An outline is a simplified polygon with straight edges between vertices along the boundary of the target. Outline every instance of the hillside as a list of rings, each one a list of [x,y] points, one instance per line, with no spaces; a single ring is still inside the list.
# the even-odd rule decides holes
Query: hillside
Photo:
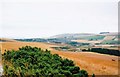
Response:
[[[109,32],[111,33],[106,33],[98,34],[90,36],[82,37],[77,39],[71,40],[73,41],[81,43],[88,43],[97,44],[95,43],[100,44],[102,45],[103,43],[103,45],[105,44],[109,45],[114,44],[120,44],[119,39],[120,34],[119,34],[116,32]]]
[[[16,40],[4,38],[0,38],[0,42],[16,42]]]
[[[59,45],[54,45],[45,43],[29,42],[2,42],[4,43],[0,43],[1,46],[2,44],[2,55],[4,52],[4,50],[11,50],[13,49],[18,50],[19,47],[20,49],[20,47],[28,45],[33,47],[37,46],[35,47],[39,47],[43,49],[47,49],[51,50],[51,53],[54,54],[59,54],[61,57],[70,59],[74,61],[76,65],[77,64],[80,68],[81,66],[81,69],[85,69],[90,75],[94,73],[94,74],[99,75],[117,75],[118,73],[118,57],[116,56],[112,56],[99,54],[90,52],[73,52],[65,51],[67,52],[61,51],[59,51],[51,48],[51,47],[55,47]],[[113,60],[115,61],[112,61]]]
[[[65,34],[61,34],[49,37],[52,38],[62,38],[75,39],[84,37],[91,36],[95,35],[96,34],[84,33],[69,33]]]
[[[118,38],[120,35],[116,32],[112,32],[108,33],[104,32],[99,33],[101,34],[97,34],[83,33],[75,33],[61,34],[53,36],[52,36],[49,38],[43,39],[45,38],[34,38],[20,39],[13,39],[18,41],[33,42],[38,42],[53,43],[67,43],[67,44],[73,41],[81,43],[91,43],[89,44],[93,43],[92,44],[98,43],[96,44],[117,44]],[[119,42],[118,43],[119,45]]]
[[[93,36],[91,37],[96,36],[97,36],[97,39],[99,35],[100,37],[103,36],[116,36],[120,35],[120,33],[116,32],[100,32],[99,34],[87,33],[72,33],[60,34],[49,37],[52,38],[75,38],[73,39],[77,38],[81,39],[79,38],[86,38],[84,37],[88,38],[90,35],[90,37]]]

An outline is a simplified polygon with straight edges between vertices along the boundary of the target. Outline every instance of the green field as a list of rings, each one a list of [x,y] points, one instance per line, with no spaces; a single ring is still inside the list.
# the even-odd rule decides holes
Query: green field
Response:
[[[93,40],[100,40],[104,39],[105,36],[97,35],[96,36],[92,36],[84,37],[81,39],[90,40],[92,41]]]

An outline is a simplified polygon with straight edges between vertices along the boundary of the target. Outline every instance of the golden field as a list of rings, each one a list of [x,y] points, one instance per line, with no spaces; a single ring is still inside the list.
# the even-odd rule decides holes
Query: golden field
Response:
[[[25,42],[13,41],[11,42],[1,42],[0,45],[1,49],[2,53],[1,51],[2,55],[5,51],[6,50],[10,50],[15,49],[13,50],[18,50],[19,47],[26,46],[26,45],[30,46],[39,47],[43,49],[47,49],[51,50],[51,53],[54,54],[59,54],[61,57],[66,58],[73,60],[76,65],[80,67],[80,69],[85,69],[90,75],[94,73],[94,74],[99,75],[117,75],[118,73],[118,58],[117,56],[113,56],[100,54],[89,52],[76,52],[64,51],[60,51],[50,48],[53,47],[58,46],[56,45],[46,43],[30,42]]]

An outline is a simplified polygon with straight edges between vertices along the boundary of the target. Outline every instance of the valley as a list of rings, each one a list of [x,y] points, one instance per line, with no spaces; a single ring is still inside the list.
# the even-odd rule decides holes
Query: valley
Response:
[[[51,50],[51,53],[54,54],[59,54],[61,57],[70,59],[74,61],[76,65],[80,67],[82,69],[83,69],[87,70],[90,75],[94,73],[94,74],[99,75],[117,75],[118,73],[118,57],[116,56],[112,56],[101,54],[94,53],[90,52],[74,52],[64,51],[66,52],[62,51],[59,51],[52,48],[50,47],[54,47],[58,45],[47,44],[45,43],[29,42],[3,42],[1,43],[0,44],[1,46],[2,44],[2,55],[5,51],[3,50],[11,50],[13,49],[18,50],[18,48],[24,46],[28,45],[34,47],[39,47],[43,49],[47,49]],[[113,60],[115,61],[112,61]],[[111,69],[113,70],[110,70]]]
[[[77,38],[78,33],[74,38],[74,35],[70,36],[70,34],[67,38],[67,36],[57,38],[58,36],[55,38],[47,38],[49,39],[38,38],[20,39],[11,39],[1,38],[0,46],[1,54],[3,54],[8,50],[18,50],[20,47],[27,46],[42,48],[44,50],[48,49],[49,50],[50,50],[52,54],[57,54],[61,56],[63,58],[67,58],[74,61],[75,64],[81,68],[79,69],[85,69],[87,71],[89,75],[92,75],[94,73],[96,75],[118,75],[118,65],[119,61],[118,59],[119,57],[112,54],[109,55],[109,53],[107,54],[99,53],[90,51],[89,49],[95,48],[99,48],[112,50],[112,49],[117,51],[115,52],[120,52],[118,46],[119,48],[119,43],[117,44],[116,42],[112,43],[111,42],[109,43],[104,44],[101,42],[108,41],[114,41],[114,39],[117,39],[116,35],[112,36],[104,35],[96,35],[92,36],[87,34],[84,36],[83,35],[78,37]],[[111,52],[114,53],[114,51]],[[1,64],[3,63],[1,62],[0,62]],[[118,53],[117,55],[119,55]]]

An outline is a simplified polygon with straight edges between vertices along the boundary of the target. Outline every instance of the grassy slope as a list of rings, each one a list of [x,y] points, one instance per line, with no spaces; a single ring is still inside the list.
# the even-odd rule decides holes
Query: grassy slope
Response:
[[[7,50],[14,49],[16,50],[20,47],[28,45],[33,46],[40,47],[44,49],[48,49],[51,50],[52,55],[53,54],[58,54],[63,57],[68,58],[74,61],[77,65],[81,67],[81,69],[83,69],[87,70],[89,74],[95,73],[95,74],[99,75],[103,75],[107,74],[105,75],[112,74],[117,74],[118,68],[117,62],[118,58],[114,56],[103,55],[94,53],[86,52],[80,53],[82,52],[64,52],[55,50],[49,47],[54,47],[57,45],[52,45],[43,43],[29,42],[3,42],[5,43],[0,43],[2,46],[2,53],[4,53],[4,50],[7,49]],[[115,61],[112,61],[113,58]]]
[[[104,44],[120,44],[120,41],[112,40],[106,40],[100,43]]]
[[[93,36],[84,37],[81,39],[88,40],[101,40],[106,36],[97,35]]]

